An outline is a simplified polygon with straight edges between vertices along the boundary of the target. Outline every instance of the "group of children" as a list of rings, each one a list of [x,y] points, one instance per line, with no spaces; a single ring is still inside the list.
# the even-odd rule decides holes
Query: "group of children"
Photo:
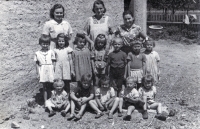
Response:
[[[111,51],[106,50],[107,40],[105,34],[98,34],[94,42],[84,33],[82,34],[78,33],[75,38],[74,43],[75,48],[73,50],[69,45],[68,38],[62,33],[57,35],[56,44],[56,48],[52,50],[49,49],[50,41],[50,36],[42,35],[39,40],[39,43],[42,49],[36,52],[35,55],[37,74],[40,81],[43,85],[44,105],[49,111],[49,117],[55,115],[55,110],[61,110],[61,115],[65,117],[67,113],[71,108],[71,113],[68,120],[77,119],[81,119],[85,111],[88,106],[96,112],[95,118],[99,118],[103,115],[105,110],[108,114],[108,118],[113,120],[113,113],[118,110],[118,116],[122,118],[122,109],[126,107],[127,112],[123,119],[124,120],[131,120],[131,115],[135,108],[139,108],[143,110],[142,115],[144,119],[148,118],[147,109],[156,109],[158,114],[156,116],[157,118],[161,117],[162,107],[161,103],[158,103],[154,101],[156,93],[156,89],[155,84],[158,82],[160,73],[158,65],[160,59],[158,53],[153,50],[155,44],[153,40],[146,40],[144,43],[139,40],[130,42],[131,52],[127,54],[121,50],[123,43],[123,39],[119,36],[113,36],[112,43],[113,50]],[[144,46],[145,51],[141,54],[140,49]],[[52,83],[53,83],[54,90],[50,91]],[[72,81],[78,83],[73,83],[69,86]],[[71,85],[77,84],[75,87]]]

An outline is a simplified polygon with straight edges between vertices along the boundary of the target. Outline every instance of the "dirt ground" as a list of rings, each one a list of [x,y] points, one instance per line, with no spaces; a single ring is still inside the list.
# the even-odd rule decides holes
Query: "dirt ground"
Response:
[[[180,42],[176,42],[168,40],[162,40],[156,41],[155,51],[159,52],[161,59],[161,79],[157,87],[158,93],[155,100],[161,102],[170,109],[176,109],[176,115],[172,117],[168,117],[166,121],[161,121],[153,118],[156,113],[150,112],[148,120],[143,120],[141,113],[135,112],[132,115],[132,120],[129,122],[124,121],[115,114],[113,120],[108,120],[106,115],[105,115],[99,119],[94,119],[95,114],[92,112],[86,112],[81,120],[77,121],[68,121],[58,113],[49,119],[48,114],[42,107],[42,101],[41,86],[36,78],[35,69],[33,58],[34,52],[40,48],[38,44],[38,38],[41,34],[41,30],[45,21],[49,19],[49,9],[58,1],[48,0],[44,2],[27,0],[28,1],[0,1],[0,29],[0,50],[1,52],[0,57],[1,61],[0,66],[0,108],[0,129],[10,129],[12,121],[18,123],[21,129],[39,129],[44,127],[46,129],[103,129],[101,128],[126,129],[136,128],[139,129],[200,129],[200,95],[200,72],[199,68],[200,64],[200,45],[195,44],[189,45]],[[88,3],[84,3],[83,0],[69,0],[67,3],[60,0],[59,3],[62,3],[66,8],[67,18],[71,23],[75,33],[83,27],[82,24],[87,17],[92,15],[91,7],[92,7],[93,0],[88,0]],[[108,0],[104,2],[107,6],[108,14],[112,14],[116,26],[122,22],[121,16],[123,7],[122,0]],[[38,106],[31,110],[27,109],[27,99],[33,99],[37,102]],[[183,100],[187,102],[182,106],[179,102]],[[75,13],[77,16],[73,16]]]

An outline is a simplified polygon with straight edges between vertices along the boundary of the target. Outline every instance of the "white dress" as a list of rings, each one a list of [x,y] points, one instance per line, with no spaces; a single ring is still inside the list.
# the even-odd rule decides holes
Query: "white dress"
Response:
[[[39,64],[39,69],[40,81],[38,82],[53,82],[54,80],[54,73],[53,64],[52,60],[55,60],[55,55],[53,51],[51,50],[46,51],[48,52],[37,51],[35,54],[34,61],[38,62]]]
[[[71,70],[70,65],[69,54],[72,53],[73,49],[71,47],[67,47],[63,49],[54,49],[54,50],[56,57],[55,75],[55,78],[57,78],[65,80],[71,80]]]

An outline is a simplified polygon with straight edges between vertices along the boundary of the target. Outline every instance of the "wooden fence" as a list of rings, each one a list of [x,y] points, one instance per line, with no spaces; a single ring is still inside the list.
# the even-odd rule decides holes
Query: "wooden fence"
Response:
[[[185,11],[176,11],[173,15],[171,12],[167,12],[166,15],[165,15],[163,11],[148,11],[147,14],[147,25],[161,25],[165,27],[168,26],[177,26],[181,29],[183,29],[187,27],[188,25],[184,24],[183,19],[185,19],[185,15],[188,13]],[[192,24],[189,25],[192,26],[193,29],[194,27],[194,31],[198,31],[196,32],[200,33],[200,11],[189,11],[188,14],[196,14],[197,18]]]

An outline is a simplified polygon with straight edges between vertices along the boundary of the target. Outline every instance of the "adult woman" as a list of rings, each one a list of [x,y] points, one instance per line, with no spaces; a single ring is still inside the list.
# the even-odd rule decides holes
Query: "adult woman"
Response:
[[[51,39],[50,49],[54,49],[56,45],[55,44],[56,38],[59,33],[64,33],[68,38],[69,41],[73,32],[70,23],[65,20],[63,20],[64,16],[64,11],[65,11],[64,7],[60,4],[56,4],[51,8],[50,13],[50,18],[52,19],[46,22],[45,23],[43,29],[42,34],[46,35],[50,35]]]
[[[132,12],[128,10],[128,11],[123,12],[123,16],[124,24],[119,26],[116,31],[115,34],[117,37],[118,35],[123,38],[124,43],[123,47],[120,49],[123,51],[127,53],[127,54],[131,51],[130,42],[134,41],[139,40],[139,38],[147,39],[147,37],[143,34],[140,26],[134,24],[134,18]]]
[[[98,34],[103,34],[107,36],[105,37],[109,40],[108,38],[110,34],[111,35],[112,35],[111,22],[111,21],[110,17],[105,15],[106,9],[104,4],[102,0],[96,0],[93,5],[93,9],[91,10],[96,14],[93,16],[88,18],[85,26],[84,29],[89,36],[92,41],[96,41],[95,40]],[[108,48],[109,44],[108,43],[106,48]]]

